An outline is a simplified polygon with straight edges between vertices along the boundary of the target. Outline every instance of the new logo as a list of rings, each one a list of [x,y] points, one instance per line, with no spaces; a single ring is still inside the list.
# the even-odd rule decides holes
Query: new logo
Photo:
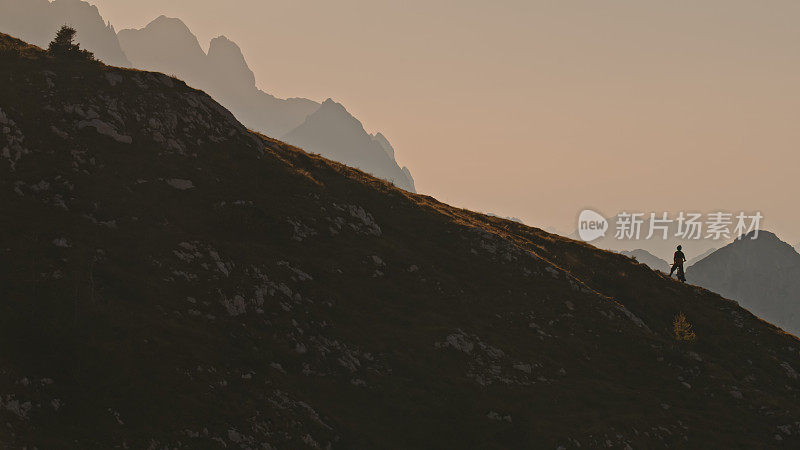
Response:
[[[600,214],[592,210],[582,210],[579,216],[578,223],[578,233],[581,240],[588,242],[592,241],[604,236],[608,228],[608,221]]]

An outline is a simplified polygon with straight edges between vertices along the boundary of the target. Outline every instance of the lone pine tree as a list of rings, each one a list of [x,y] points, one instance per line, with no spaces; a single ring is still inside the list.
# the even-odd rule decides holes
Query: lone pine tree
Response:
[[[75,43],[74,41],[77,31],[73,28],[67,25],[63,25],[57,33],[54,39],[50,43],[48,47],[48,51],[51,55],[59,57],[69,57],[90,60],[94,59],[94,54],[87,50],[81,49],[79,44]]]

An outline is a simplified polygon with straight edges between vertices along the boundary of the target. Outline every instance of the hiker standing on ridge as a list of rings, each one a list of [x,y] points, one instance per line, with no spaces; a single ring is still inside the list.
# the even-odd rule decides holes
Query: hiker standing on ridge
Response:
[[[669,276],[671,277],[673,273],[677,268],[677,276],[680,281],[684,282],[686,281],[685,277],[683,264],[687,259],[682,251],[682,246],[678,244],[677,250],[674,254],[673,264]]]

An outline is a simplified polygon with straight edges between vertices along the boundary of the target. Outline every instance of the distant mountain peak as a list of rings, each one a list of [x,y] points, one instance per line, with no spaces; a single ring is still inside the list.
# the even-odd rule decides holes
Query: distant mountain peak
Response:
[[[228,38],[224,35],[219,36],[214,38],[210,41],[210,48],[216,47],[220,50],[224,49],[227,50],[233,50],[237,51],[241,53],[240,47],[233,41]]]
[[[181,20],[161,15],[142,28],[120,30],[117,36],[125,52],[137,68],[148,70],[158,70],[181,77],[191,85],[199,87],[203,85],[207,70],[205,62],[207,56],[200,45],[198,39]]]
[[[173,17],[169,17],[165,15],[160,15],[149,23],[145,28],[149,27],[166,26],[172,26],[182,28],[191,33],[188,27],[181,19]]]
[[[765,230],[759,230],[757,231],[751,231],[743,236],[741,240],[747,239],[754,240],[775,241],[780,241],[782,242],[780,238],[775,234],[769,231]]]
[[[156,39],[160,39],[163,45],[174,46],[175,39],[178,38],[185,42],[190,41],[196,43],[198,49],[200,49],[199,42],[196,37],[182,20],[178,18],[168,17],[164,15],[160,15],[155,19],[148,23],[145,27],[137,29],[132,28],[121,30],[118,34],[121,38],[125,35],[136,33],[147,36],[151,36]]]
[[[761,317],[777,324],[792,333],[800,333],[800,304],[798,300],[800,289],[800,256],[791,245],[783,241],[772,232],[760,230],[755,240],[753,231],[714,252],[692,265],[686,272],[688,281],[714,291],[728,298],[736,300],[742,305]]]
[[[391,181],[402,188],[414,192],[415,185],[409,170],[398,165],[394,157],[394,151],[384,136],[383,142],[365,131],[362,123],[348,112],[344,106],[328,97],[320,106],[318,110],[308,116],[305,121],[281,138],[291,144],[361,169],[375,176]]]
[[[343,113],[350,114],[344,106],[344,105],[335,101],[331,98],[327,98],[321,105],[320,111],[335,111]]]
[[[134,33],[138,33],[144,36],[148,36],[166,46],[173,46],[177,41],[180,45],[187,46],[191,46],[192,53],[202,52],[202,49],[197,38],[188,27],[181,19],[160,15],[155,19],[148,23],[144,28],[138,29],[129,29],[121,30],[118,34],[121,40],[126,36]]]
[[[737,251],[742,252],[765,251],[782,251],[786,255],[785,251],[793,247],[781,239],[774,233],[764,230],[759,230],[757,235],[752,231],[734,240],[729,244],[719,249],[720,250],[708,256],[714,256],[718,253],[724,251]]]
[[[776,234],[766,230],[759,230],[757,236],[755,231],[751,231],[740,238],[734,240],[729,244],[712,253],[707,257],[696,264],[704,264],[708,262],[713,263],[713,259],[717,259],[728,254],[742,254],[746,256],[753,255],[758,251],[760,255],[764,252],[777,252],[770,258],[773,262],[777,257],[791,257],[792,254],[785,252],[793,247],[779,238]]]
[[[208,56],[211,70],[222,71],[222,78],[229,80],[234,77],[236,86],[231,86],[231,88],[240,90],[244,88],[251,90],[255,88],[256,81],[254,73],[249,67],[243,54],[240,47],[234,42],[223,35],[215,38],[210,41]]]
[[[331,122],[336,124],[336,126],[350,128],[354,128],[366,134],[363,125],[360,121],[350,114],[348,110],[340,103],[328,98],[323,102],[318,110],[307,117],[307,122]]]

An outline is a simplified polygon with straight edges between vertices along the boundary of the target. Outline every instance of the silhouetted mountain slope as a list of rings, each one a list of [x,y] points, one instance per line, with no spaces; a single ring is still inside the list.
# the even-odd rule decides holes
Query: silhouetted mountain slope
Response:
[[[105,23],[96,7],[80,0],[54,0],[51,4],[50,0],[0,0],[0,29],[36,45],[44,47],[53,39],[58,29],[66,23],[77,29],[76,41],[84,48],[94,52],[96,58],[110,65],[129,67],[130,63],[119,45],[114,27]]]
[[[257,89],[254,75],[247,64],[239,46],[223,36],[212,39],[207,56],[203,51],[196,38],[184,23],[178,19],[161,16],[142,29],[119,31],[119,40],[136,67],[177,75],[191,85],[206,91],[228,108],[248,127],[271,136],[280,137],[302,126],[309,115],[321,109],[319,103],[300,98],[279,99]],[[400,168],[395,161],[394,150],[386,138],[379,133],[366,140],[362,134],[366,134],[359,122],[358,127],[347,127],[354,135],[346,136],[337,130],[315,128],[315,136],[295,136],[313,146],[310,150],[324,155],[328,158],[364,168],[376,176],[396,181],[402,188],[414,191],[413,179],[407,168]],[[346,146],[329,145],[338,141]],[[351,160],[355,156],[361,159],[356,162]],[[352,149],[346,145],[358,145]]]
[[[358,120],[351,115],[342,105],[328,98],[318,110],[309,116],[304,123],[284,136],[283,140],[306,150],[360,169],[395,183],[399,187],[414,192],[414,182],[407,170],[401,169],[394,160],[391,147],[382,135],[378,137],[369,135]]]
[[[720,249],[693,265],[687,272],[687,279],[691,282],[712,290],[737,301],[744,307],[760,317],[778,325],[795,334],[800,334],[800,255],[788,244],[782,241],[772,233],[761,230],[755,240],[750,238],[751,234]]]
[[[800,444],[799,341],[715,294],[670,280],[628,258],[519,224],[444,205],[432,198],[403,191],[359,171],[250,132],[207,95],[165,75],[107,67],[97,63],[58,61],[0,34],[0,209],[0,219],[0,447],[75,448],[527,448],[668,447],[726,448]],[[673,335],[673,318],[683,311],[698,333],[696,342],[677,342]]]
[[[666,261],[653,255],[645,250],[640,249],[629,251],[621,251],[620,253],[631,258],[635,258],[638,262],[646,265],[654,270],[658,270],[662,272],[668,273],[671,265]]]

